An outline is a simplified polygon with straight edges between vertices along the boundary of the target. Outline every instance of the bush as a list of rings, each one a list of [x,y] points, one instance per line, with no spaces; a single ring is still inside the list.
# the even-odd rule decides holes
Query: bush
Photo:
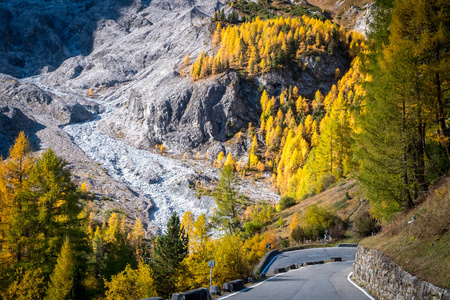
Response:
[[[300,226],[297,226],[297,227],[293,229],[291,233],[291,237],[294,241],[298,243],[301,242],[303,243],[305,239],[306,238],[304,229]]]
[[[288,208],[296,204],[296,200],[294,198],[287,196],[283,196],[285,197],[282,197],[278,205],[278,207],[280,211]]]
[[[290,243],[290,240],[287,238],[282,240],[281,239],[280,244],[281,248],[285,248],[289,247]]]
[[[252,235],[256,233],[261,231],[264,227],[266,225],[258,220],[256,220],[254,221],[246,222],[244,225],[245,233],[248,235]]]
[[[323,175],[318,179],[317,187],[317,191],[316,189],[317,194],[320,193],[325,190],[337,180],[333,174],[328,173]]]
[[[308,239],[315,240],[313,239],[323,238],[326,229],[331,231],[334,227],[342,222],[339,217],[324,207],[320,207],[316,205],[311,205],[305,210],[304,221],[306,225],[304,229],[305,231],[305,235]],[[334,236],[330,234],[334,238],[338,238]]]
[[[377,233],[380,229],[381,228],[376,219],[372,218],[367,210],[359,216],[357,218],[355,222],[355,226],[359,236],[362,237],[370,236],[373,233]]]
[[[278,228],[283,227],[284,227],[284,226],[286,222],[287,221],[282,219],[284,218],[280,217],[277,222],[276,224]]]
[[[335,240],[339,240],[345,238],[345,223],[343,222],[339,222],[339,223],[332,227],[329,231],[329,236],[333,238]]]

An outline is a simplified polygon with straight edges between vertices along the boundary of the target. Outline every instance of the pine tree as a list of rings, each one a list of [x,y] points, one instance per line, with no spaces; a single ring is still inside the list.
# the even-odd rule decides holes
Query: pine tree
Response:
[[[15,274],[13,283],[8,287],[7,291],[1,294],[2,299],[7,300],[40,300],[44,298],[45,294],[45,279],[41,269],[30,270],[24,271],[23,268],[18,268]]]
[[[67,299],[74,299],[75,294],[74,290],[75,270],[75,258],[68,240],[66,240],[61,250],[61,253],[58,258],[57,263],[53,272],[50,277],[49,289],[48,287],[46,299],[52,300]]]
[[[183,62],[185,67],[187,67],[190,63],[190,58],[189,54],[187,54]]]
[[[443,138],[440,144],[447,157],[440,165],[447,173],[449,166],[449,150],[446,135],[446,125],[441,118],[447,114],[442,108],[445,91],[441,89],[442,85],[441,76],[448,78],[449,62],[440,55],[448,50],[448,37],[441,33],[449,28],[448,21],[449,16],[448,5],[443,7],[441,1],[425,1],[415,2],[408,0],[397,0],[388,18],[378,18],[373,36],[372,52],[367,55],[370,80],[366,85],[367,92],[366,103],[367,112],[362,119],[362,132],[359,138],[363,143],[360,152],[362,169],[360,173],[360,180],[367,196],[371,202],[375,216],[385,221],[390,219],[398,211],[405,207],[411,207],[415,198],[427,187],[430,176],[438,176],[443,172],[432,166],[443,159],[427,155],[428,149],[435,146],[432,130],[425,132],[427,128],[439,128],[439,136]],[[388,22],[389,32],[382,27]]]
[[[154,252],[152,267],[154,274],[154,280],[157,294],[165,298],[169,297],[176,291],[178,274],[178,269],[181,263],[188,253],[188,238],[177,214],[173,213],[167,224],[167,229],[166,233],[160,236],[157,240]]]
[[[123,225],[123,219],[118,213],[112,213],[109,219],[107,226],[104,230],[101,240],[104,245],[98,245],[104,249],[104,258],[101,258],[104,268],[101,272],[108,281],[113,274],[114,275],[125,269],[126,265],[129,264],[135,267],[137,262],[130,247],[127,242],[125,229]]]
[[[22,131],[16,139],[14,145],[10,148],[9,157],[5,160],[0,162],[0,235],[2,239],[2,250],[0,253],[1,269],[3,273],[9,270],[10,275],[6,278],[10,278],[14,275],[15,264],[20,264],[29,259],[26,251],[32,247],[30,238],[35,229],[36,221],[36,215],[37,205],[36,201],[29,196],[30,192],[28,187],[29,175],[34,164],[34,160],[31,155],[31,151],[29,142]]]
[[[71,174],[67,167],[67,163],[48,148],[36,162],[30,174],[30,182],[31,188],[35,191],[33,196],[39,199],[37,210],[37,226],[39,226],[38,242],[33,250],[40,259],[44,273],[50,272],[49,267],[53,266],[55,257],[63,243],[64,236],[71,236],[78,239],[83,237],[78,216],[82,209],[79,205],[79,201],[80,195],[75,184],[71,180]]]
[[[138,262],[144,259],[145,250],[145,232],[141,221],[139,217],[133,227],[130,235],[130,239],[131,247]]]
[[[228,153],[227,157],[225,161],[224,166],[232,166],[230,167],[235,168],[236,162],[231,153]]]
[[[221,229],[226,230],[231,234],[234,234],[240,223],[239,220],[239,211],[237,193],[236,187],[237,181],[234,169],[229,166],[227,166],[222,169],[221,176],[216,189],[214,197],[217,205],[218,206],[213,217],[213,222],[221,227]]]

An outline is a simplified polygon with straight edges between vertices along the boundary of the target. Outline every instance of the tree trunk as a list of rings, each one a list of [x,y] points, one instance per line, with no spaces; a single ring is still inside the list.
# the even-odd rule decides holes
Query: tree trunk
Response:
[[[413,206],[413,202],[408,185],[409,185],[408,175],[408,171],[407,154],[408,148],[406,144],[406,137],[405,139],[406,131],[406,108],[405,99],[402,99],[402,128],[403,150],[403,165],[404,169],[403,174],[403,178],[405,186],[406,200],[406,205],[409,209]]]
[[[444,107],[442,101],[442,94],[440,76],[439,72],[435,72],[435,81],[436,93],[438,109],[438,120],[440,128],[440,132],[441,136],[444,140],[444,146],[446,150],[447,156],[449,163],[449,167],[448,172],[450,172],[450,143],[449,143],[447,131],[445,121]]]

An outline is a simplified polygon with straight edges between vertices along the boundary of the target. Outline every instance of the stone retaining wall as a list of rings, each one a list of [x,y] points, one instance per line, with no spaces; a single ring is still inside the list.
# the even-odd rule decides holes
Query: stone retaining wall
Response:
[[[450,299],[450,292],[446,289],[439,288],[410,274],[397,265],[390,259],[377,250],[369,250],[359,246],[356,254],[355,261],[353,265],[353,276],[356,282],[368,290],[378,299]]]

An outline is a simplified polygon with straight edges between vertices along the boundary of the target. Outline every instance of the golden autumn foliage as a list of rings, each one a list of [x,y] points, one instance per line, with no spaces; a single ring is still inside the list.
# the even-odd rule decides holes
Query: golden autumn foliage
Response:
[[[225,157],[224,153],[221,151],[218,155],[217,159],[214,162],[214,166],[218,167],[216,168],[220,168],[222,167],[224,163]]]
[[[14,279],[13,283],[9,286],[7,291],[1,294],[2,299],[7,300],[39,300],[44,298],[45,290],[45,281],[44,277],[40,268],[34,270],[30,270],[24,271],[23,268],[18,268],[15,273]]]
[[[359,130],[356,120],[360,112],[353,107],[359,107],[365,92],[360,84],[363,79],[358,69],[362,62],[357,58],[353,61],[351,69],[339,80],[338,85],[333,85],[329,93],[324,97],[319,90],[312,101],[300,95],[297,87],[286,89],[277,97],[270,98],[265,90],[261,97],[261,126],[259,133],[263,136],[265,143],[265,150],[254,141],[249,151],[249,165],[259,166],[258,158],[254,153],[258,151],[264,151],[264,165],[274,171],[275,176],[273,180],[282,193],[300,199],[309,194],[319,192],[341,177],[347,175],[353,167],[351,157],[352,153],[351,142],[351,135]]]
[[[325,53],[333,53],[339,44],[349,49],[351,57],[364,49],[364,36],[356,31],[346,32],[330,21],[324,21],[304,16],[300,18],[280,18],[262,21],[258,16],[253,21],[234,26],[230,25],[225,28],[218,24],[213,36],[213,44],[218,48],[214,55],[209,55],[201,52],[197,59],[191,66],[191,78],[195,80],[219,73],[230,68],[241,69],[250,75],[267,72],[276,68],[287,66],[289,61],[301,64],[301,54],[318,55]]]
[[[147,264],[142,261],[140,261],[137,269],[133,269],[130,265],[126,266],[125,270],[114,276],[112,276],[111,281],[105,283],[105,287],[107,288],[106,295],[106,299],[111,300],[117,300],[140,299],[156,296],[151,270]]]
[[[290,231],[292,232],[299,224],[299,220],[298,215],[299,214],[295,213],[294,214],[289,226],[290,226]]]
[[[70,295],[73,294],[75,275],[75,259],[73,251],[71,246],[68,240],[66,240],[62,248],[61,253],[57,260],[57,263],[53,272],[50,277],[50,284],[47,291],[47,295],[46,299],[50,299],[53,300],[70,298]]]

